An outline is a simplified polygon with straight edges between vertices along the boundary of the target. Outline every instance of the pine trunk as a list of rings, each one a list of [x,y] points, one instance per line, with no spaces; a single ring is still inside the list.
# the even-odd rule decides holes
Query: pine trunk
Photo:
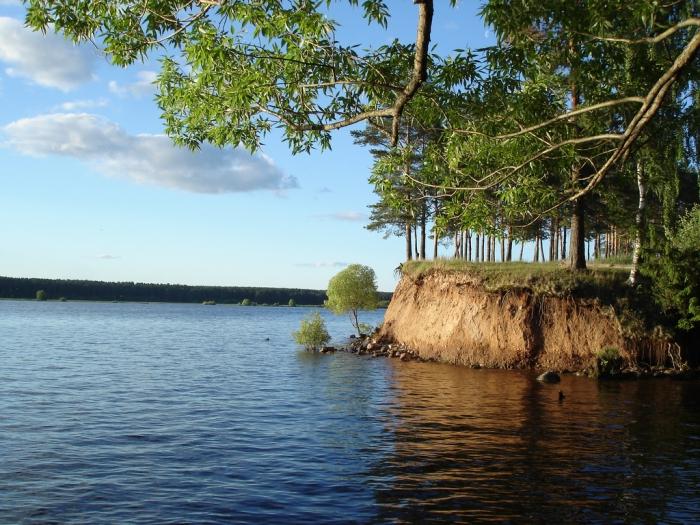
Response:
[[[639,197],[638,208],[635,223],[636,229],[633,247],[632,262],[632,268],[628,279],[628,283],[633,286],[637,284],[641,251],[645,226],[645,221],[644,212],[646,205],[646,192],[647,190],[643,167],[639,160],[637,163],[637,178]]]

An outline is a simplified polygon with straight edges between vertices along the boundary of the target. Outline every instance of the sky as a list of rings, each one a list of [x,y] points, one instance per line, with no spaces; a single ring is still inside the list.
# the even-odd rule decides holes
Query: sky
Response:
[[[159,64],[153,60],[118,69],[92,45],[75,46],[57,35],[34,33],[24,27],[24,7],[16,0],[0,0],[0,259],[0,274],[5,276],[237,286],[264,286],[325,289],[329,279],[349,263],[367,264],[376,271],[380,291],[393,291],[396,281],[394,270],[404,257],[404,240],[367,231],[368,206],[377,200],[367,181],[373,160],[367,150],[353,144],[348,129],[335,133],[331,150],[293,156],[276,133],[267,137],[261,152],[255,155],[234,147],[220,149],[205,144],[198,153],[175,147],[164,133],[152,86]],[[457,48],[479,48],[491,43],[493,38],[477,16],[478,2],[464,1],[449,9],[447,0],[437,0],[431,44],[442,54]],[[390,0],[389,5],[398,5],[386,31],[368,27],[357,9],[337,2],[330,15],[340,23],[339,40],[377,46],[396,38],[409,42],[414,40],[417,9],[408,0]]]

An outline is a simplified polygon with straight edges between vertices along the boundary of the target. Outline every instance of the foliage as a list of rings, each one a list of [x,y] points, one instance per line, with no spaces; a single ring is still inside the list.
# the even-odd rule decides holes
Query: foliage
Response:
[[[288,306],[291,307],[295,307],[297,306],[296,301],[292,298],[290,298],[288,302]]]
[[[241,302],[240,304],[243,306],[250,306],[252,305],[252,301],[248,298],[244,298]]]
[[[606,377],[614,375],[621,371],[623,363],[619,350],[615,347],[605,347],[596,354],[592,374],[595,377]]]
[[[326,345],[330,340],[330,336],[327,330],[323,319],[318,312],[314,312],[301,321],[300,329],[292,334],[294,339],[299,345],[304,346],[306,350],[314,351],[319,349]]]
[[[374,270],[366,265],[352,264],[334,276],[329,282],[327,292],[328,299],[325,303],[326,307],[336,314],[350,313],[352,325],[357,331],[358,335],[361,335],[361,329],[358,320],[358,313],[359,309],[372,310],[377,308],[379,298],[377,292],[376,278]]]
[[[700,323],[700,206],[696,206],[681,219],[675,232],[670,233],[661,250],[650,250],[646,255],[647,263],[642,270],[644,275],[651,280],[651,291],[656,301],[664,311],[676,317],[678,329],[690,330]]]
[[[47,300],[47,296],[45,291],[43,289],[41,290],[37,290],[35,296],[36,300],[40,301],[44,301]]]

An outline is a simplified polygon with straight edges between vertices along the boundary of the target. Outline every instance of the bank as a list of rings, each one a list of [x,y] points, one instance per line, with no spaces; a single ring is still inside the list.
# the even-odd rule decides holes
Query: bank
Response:
[[[672,326],[642,294],[626,285],[627,271],[621,268],[608,267],[573,273],[558,264],[534,264],[520,263],[492,264],[439,261],[435,263],[415,262],[401,265],[401,278],[387,310],[383,325],[373,339],[379,344],[393,344],[409,349],[420,358],[460,365],[495,368],[525,368],[570,371],[590,370],[601,355],[617,354],[623,367],[682,367],[686,363],[697,364],[696,352],[681,341]]]

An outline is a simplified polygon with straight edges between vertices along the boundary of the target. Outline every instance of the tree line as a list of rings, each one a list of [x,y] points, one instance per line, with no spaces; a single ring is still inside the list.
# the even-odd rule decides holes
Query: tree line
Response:
[[[125,282],[107,282],[99,281],[0,277],[0,297],[14,299],[36,299],[38,291],[43,291],[45,299],[54,300],[64,299],[70,300],[147,302],[167,302],[200,303],[208,301],[224,304],[239,304],[244,302],[261,305],[288,305],[292,299],[292,304],[322,306],[326,298],[326,290],[284,288],[199,286]],[[380,293],[380,298],[386,301],[390,299],[391,293]]]

